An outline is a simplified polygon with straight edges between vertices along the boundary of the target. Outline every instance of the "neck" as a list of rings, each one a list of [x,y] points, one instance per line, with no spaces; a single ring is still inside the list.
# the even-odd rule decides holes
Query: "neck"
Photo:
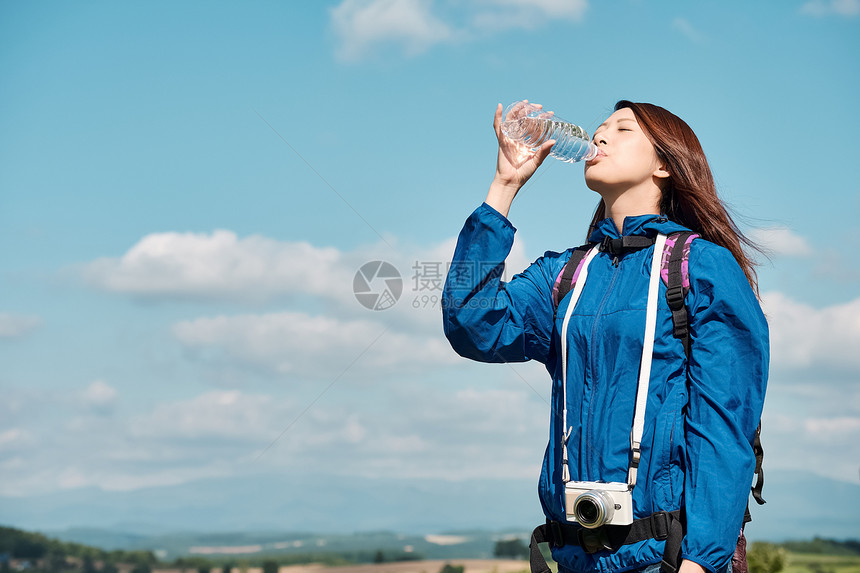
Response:
[[[626,217],[648,214],[659,215],[660,189],[655,187],[646,189],[632,188],[617,194],[606,192],[601,192],[606,209],[606,216],[611,217],[620,234],[623,232],[623,222]]]

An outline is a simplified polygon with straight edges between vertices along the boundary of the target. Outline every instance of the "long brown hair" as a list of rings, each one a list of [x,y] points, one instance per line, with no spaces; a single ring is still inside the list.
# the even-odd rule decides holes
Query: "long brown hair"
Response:
[[[756,263],[744,252],[743,245],[754,251],[761,252],[760,248],[740,231],[717,194],[712,173],[700,143],[694,132],[684,121],[662,107],[647,103],[638,103],[622,100],[615,105],[615,110],[629,107],[654,146],[658,157],[663,162],[670,174],[663,185],[660,209],[669,219],[683,225],[699,234],[705,239],[728,249],[737,261],[754,291],[758,294],[757,277],[754,267]],[[606,217],[605,203],[601,200],[597,207],[588,234]]]

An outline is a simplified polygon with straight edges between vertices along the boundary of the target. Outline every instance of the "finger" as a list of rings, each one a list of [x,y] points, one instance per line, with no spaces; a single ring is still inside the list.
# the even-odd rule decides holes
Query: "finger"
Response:
[[[501,135],[500,127],[501,123],[501,119],[503,108],[502,104],[500,102],[497,106],[494,116],[493,126],[497,136]]]
[[[535,104],[530,104],[528,100],[524,100],[515,103],[511,109],[509,115],[506,119],[517,119],[526,116],[537,108],[539,109],[542,106]]]

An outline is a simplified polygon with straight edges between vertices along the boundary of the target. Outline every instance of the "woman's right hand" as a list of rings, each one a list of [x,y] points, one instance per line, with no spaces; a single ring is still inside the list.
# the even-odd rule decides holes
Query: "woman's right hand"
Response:
[[[507,216],[511,204],[515,196],[546,158],[556,140],[548,140],[537,150],[533,151],[521,143],[507,138],[501,130],[503,108],[501,104],[497,104],[493,125],[499,144],[496,172],[488,194],[486,202],[502,214]],[[509,117],[517,117],[526,113],[523,105],[512,109],[509,113]]]

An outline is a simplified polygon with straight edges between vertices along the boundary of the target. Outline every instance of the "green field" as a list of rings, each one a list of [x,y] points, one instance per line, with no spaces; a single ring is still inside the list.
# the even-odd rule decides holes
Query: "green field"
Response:
[[[786,552],[786,563],[782,573],[860,573],[860,556],[830,555]]]

